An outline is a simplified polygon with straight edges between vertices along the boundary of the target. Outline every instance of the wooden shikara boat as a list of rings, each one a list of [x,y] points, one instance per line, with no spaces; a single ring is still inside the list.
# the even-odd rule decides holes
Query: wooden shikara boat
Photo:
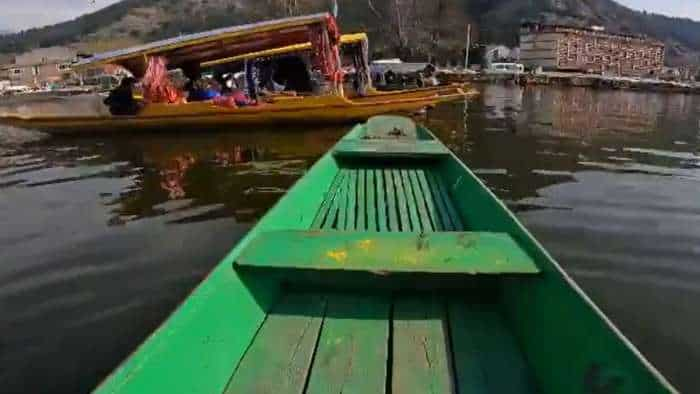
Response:
[[[98,393],[142,393],[165,392],[210,393],[527,393],[665,393],[676,392],[624,337],[484,184],[427,130],[404,118],[378,117],[356,127],[310,169],[227,256],[156,332],[97,389]]]
[[[237,108],[216,105],[210,101],[173,104],[147,102],[138,114],[129,116],[98,113],[78,116],[44,113],[11,113],[0,116],[0,123],[45,131],[56,134],[65,133],[145,129],[262,124],[344,123],[362,121],[376,114],[415,111],[445,101],[463,99],[468,94],[460,86],[421,91],[412,91],[405,94],[379,94],[349,98],[343,94],[342,80],[337,80],[340,64],[338,48],[342,41],[335,25],[335,20],[329,13],[288,18],[220,29],[188,35],[94,56],[77,64],[76,69],[86,69],[110,64],[125,67],[137,77],[144,76],[149,57],[164,57],[171,70],[194,64],[210,67],[222,61],[231,62],[257,58],[264,55],[297,51],[311,52],[312,63],[323,63],[331,70],[336,70],[335,75],[324,75],[324,81],[331,89],[319,95],[280,96],[271,98],[261,105]],[[316,47],[312,47],[313,37],[322,37]],[[345,40],[350,44],[358,38],[349,37]]]
[[[459,88],[443,89],[439,94],[419,95],[415,97],[392,99],[368,98],[361,100],[352,100],[336,95],[312,96],[281,96],[273,98],[270,102],[255,106],[232,108],[222,107],[206,101],[183,104],[149,104],[136,116],[116,116],[108,115],[94,116],[10,115],[0,118],[0,123],[45,131],[53,134],[86,133],[105,131],[184,128],[219,127],[230,125],[270,125],[339,124],[363,121],[375,115],[387,113],[409,113],[444,101],[465,98],[465,92]]]

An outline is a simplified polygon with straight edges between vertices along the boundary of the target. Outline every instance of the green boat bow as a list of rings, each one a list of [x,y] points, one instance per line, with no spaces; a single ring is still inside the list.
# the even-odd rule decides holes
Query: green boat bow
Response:
[[[674,389],[612,324],[530,234],[473,173],[427,130],[404,118],[382,116],[357,126],[311,168],[207,277],[158,330],[101,385],[96,392],[143,393],[168,392],[197,393],[583,393],[674,393]]]

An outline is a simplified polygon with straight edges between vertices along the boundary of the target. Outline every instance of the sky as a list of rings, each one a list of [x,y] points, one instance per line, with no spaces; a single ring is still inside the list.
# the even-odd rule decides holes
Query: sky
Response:
[[[42,26],[72,19],[80,15],[94,11],[119,1],[120,0],[0,0],[0,30],[9,30],[16,31],[34,27]]]
[[[82,14],[94,11],[105,6],[118,2],[120,0],[0,0],[0,31],[9,30],[14,31],[51,24],[72,19]],[[631,8],[675,16],[688,17],[700,21],[700,0],[617,0],[618,2]]]
[[[695,20],[700,21],[700,0],[615,0],[618,2],[631,8],[641,10],[673,16],[690,18]]]

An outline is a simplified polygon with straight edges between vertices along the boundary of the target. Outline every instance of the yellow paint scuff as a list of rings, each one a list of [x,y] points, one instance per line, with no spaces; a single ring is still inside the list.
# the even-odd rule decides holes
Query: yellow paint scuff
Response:
[[[347,258],[347,253],[345,250],[341,250],[333,251],[335,250],[331,250],[326,253],[326,256],[334,260],[339,263],[344,263]]]
[[[369,251],[373,243],[373,241],[369,239],[364,240],[358,241],[358,247],[366,252]]]

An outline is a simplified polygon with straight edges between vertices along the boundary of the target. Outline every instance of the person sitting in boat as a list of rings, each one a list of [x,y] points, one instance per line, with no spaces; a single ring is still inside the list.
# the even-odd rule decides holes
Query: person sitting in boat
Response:
[[[108,97],[104,100],[104,104],[108,106],[111,114],[114,115],[134,115],[138,113],[140,109],[140,104],[133,98],[133,88],[136,81],[133,77],[126,77],[121,80],[120,85],[111,91]]]
[[[212,69],[213,73],[213,79],[220,85],[222,94],[226,94],[230,93],[233,89],[240,88],[235,78],[235,72],[230,65],[220,65],[216,66]]]
[[[221,95],[221,86],[215,81],[211,79],[201,79],[191,82],[187,98],[189,102],[198,101],[202,101],[211,100]]]

